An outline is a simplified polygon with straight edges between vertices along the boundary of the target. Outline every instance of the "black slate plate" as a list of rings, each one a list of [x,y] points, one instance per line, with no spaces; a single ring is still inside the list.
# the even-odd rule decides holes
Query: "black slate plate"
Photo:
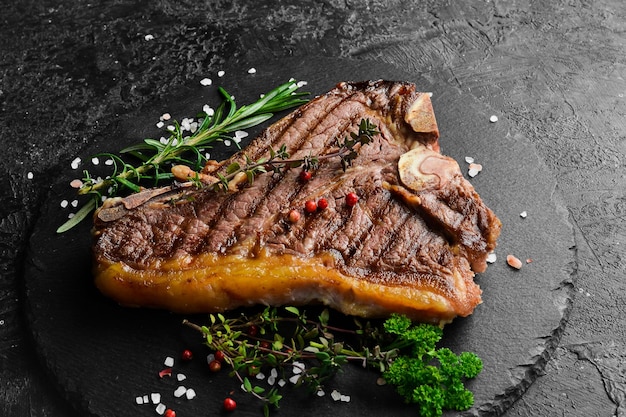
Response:
[[[457,90],[434,74],[412,74],[383,63],[317,58],[246,64],[237,62],[225,68],[226,76],[217,78],[218,67],[206,71],[215,84],[205,88],[198,82],[172,93],[170,101],[150,104],[140,112],[121,117],[102,130],[81,153],[84,166],[91,169],[90,155],[106,151],[115,152],[146,137],[159,135],[154,125],[166,110],[176,119],[194,116],[205,103],[217,106],[216,84],[224,87],[242,104],[256,99],[258,95],[292,77],[309,82],[305,89],[316,94],[329,90],[337,81],[385,78],[416,82],[421,90],[434,92],[433,101],[440,129],[442,152],[455,158],[466,170],[465,156],[473,156],[485,169],[471,181],[490,207],[494,209],[504,224],[497,251],[498,261],[476,278],[483,290],[484,301],[470,318],[458,319],[446,328],[444,344],[456,351],[473,350],[484,360],[484,371],[467,385],[475,393],[476,404],[467,415],[496,415],[502,413],[529,385],[558,341],[571,303],[571,274],[573,270],[573,235],[555,192],[555,182],[526,139],[509,128],[504,113],[496,124],[488,121],[494,111],[475,101],[470,95]],[[175,409],[180,417],[220,414],[222,399],[231,393],[239,403],[237,415],[260,415],[259,405],[240,392],[237,383],[223,374],[209,374],[204,358],[207,352],[197,334],[180,324],[184,317],[202,323],[207,317],[185,317],[164,312],[120,307],[100,295],[93,287],[90,274],[89,223],[58,236],[54,231],[66,219],[69,209],[62,209],[59,202],[76,198],[67,183],[81,173],[67,167],[54,184],[31,237],[25,268],[26,317],[41,361],[64,397],[84,416],[155,416],[155,405],[135,405],[135,397],[155,392],[162,393],[162,402]],[[289,392],[276,415],[344,415],[349,416],[416,415],[415,409],[402,403],[389,387],[376,386],[377,375],[351,366],[327,387],[351,396],[350,403],[334,402],[328,394],[320,399]],[[166,355],[176,358],[175,372],[183,372],[188,379],[178,384],[175,378],[158,379]],[[504,261],[508,252],[533,261],[518,271],[511,270]],[[174,399],[173,392],[179,384],[196,390],[196,399]],[[184,347],[196,351],[196,359],[186,364],[177,359]],[[231,150],[213,151],[213,157],[226,156]],[[246,73],[250,66],[256,66],[256,75]],[[519,216],[522,210],[528,213],[527,219]]]

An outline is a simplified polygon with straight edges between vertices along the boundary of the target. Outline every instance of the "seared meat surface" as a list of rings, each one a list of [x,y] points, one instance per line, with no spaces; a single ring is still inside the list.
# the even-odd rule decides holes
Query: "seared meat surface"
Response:
[[[502,224],[461,174],[457,162],[439,153],[438,130],[428,94],[416,92],[413,83],[377,81],[341,84],[272,125],[241,152],[221,163],[211,162],[204,169],[202,178],[213,178],[234,161],[244,163],[244,155],[253,160],[269,156],[270,149],[285,145],[292,159],[336,152],[336,139],[357,131],[360,120],[367,119],[380,131],[371,143],[357,147],[358,156],[344,173],[339,158],[323,159],[309,181],[301,181],[299,168],[258,175],[252,184],[234,179],[230,191],[184,186],[145,191],[144,196],[109,200],[95,213],[94,246],[96,285],[105,294],[123,304],[170,309],[179,312],[209,312],[256,304],[291,305],[321,302],[348,314],[379,318],[396,311],[420,320],[445,323],[457,316],[468,316],[481,301],[479,287],[473,282],[474,272],[485,271],[487,255],[494,249]],[[311,213],[304,212],[305,201],[327,199],[328,208]],[[355,206],[345,204],[348,193],[355,193],[359,198]],[[292,222],[288,214],[294,209],[301,213],[300,221]]]

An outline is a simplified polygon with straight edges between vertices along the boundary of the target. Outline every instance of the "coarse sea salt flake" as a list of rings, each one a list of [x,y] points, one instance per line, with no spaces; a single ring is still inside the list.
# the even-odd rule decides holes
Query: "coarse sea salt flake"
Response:
[[[333,390],[330,395],[331,395],[331,398],[335,401],[339,401],[341,398],[341,393],[336,390]]]
[[[171,117],[170,113],[164,113],[161,117],[160,119],[166,121],[171,119]]]
[[[474,161],[475,161],[473,157],[467,156],[465,158],[465,162],[469,164],[474,163]]]
[[[235,138],[240,139],[242,139],[248,136],[249,134],[245,131],[244,131],[239,130],[235,131]]]
[[[289,378],[289,382],[293,383],[291,384],[296,384],[299,380],[301,376],[300,374],[296,374]]]
[[[219,70],[217,74],[218,76],[219,77],[223,77],[225,75],[225,71],[221,70],[220,71]]]
[[[322,389],[318,389],[318,391],[316,393],[317,396],[321,397],[325,395],[325,393]]]
[[[490,118],[490,122],[493,123],[494,123],[498,121],[498,117],[496,115],[492,115]]]
[[[80,164],[81,160],[81,159],[77,157],[71,163],[71,168],[73,169],[77,169]]]
[[[167,367],[172,367],[174,364],[174,358],[168,356],[164,361],[164,365]]]
[[[143,399],[143,397],[141,396],[137,396],[135,400],[136,404],[140,405],[144,404]]]
[[[201,85],[206,86],[210,86],[212,84],[212,80],[209,78],[203,78],[200,82]]]
[[[163,121],[158,121],[160,122],[156,123],[156,127],[160,129],[161,128],[165,125]]]
[[[196,397],[196,391],[190,388],[186,391],[185,395],[188,400],[190,400]]]
[[[179,382],[184,380],[186,379],[186,375],[181,373],[178,373],[177,375],[177,379]]]
[[[283,379],[279,379],[277,383],[280,387],[284,387],[282,386],[286,385],[286,381]]]
[[[166,409],[166,406],[164,404],[160,403],[159,403],[155,409],[156,413],[160,415],[163,415]]]
[[[520,217],[525,218],[527,217],[527,213],[528,212],[524,211],[520,213]]]
[[[253,68],[249,68],[248,71],[249,74],[255,74],[257,72],[256,68],[252,67]]]
[[[179,386],[174,392],[174,395],[177,399],[186,394],[187,388],[183,386]]]
[[[28,172],[27,175],[27,179],[31,180],[35,177],[34,176],[33,172]]]
[[[350,402],[351,398],[349,395],[341,395],[340,400],[340,401],[345,402]]]
[[[494,252],[493,252],[487,255],[486,262],[489,263],[495,263],[497,259],[496,253]]]
[[[143,396],[143,402],[144,404],[148,404],[149,402],[149,397],[147,394]]]
[[[261,380],[265,379],[265,375],[261,372],[260,372],[258,373],[257,373],[255,377],[257,378],[255,379]]]
[[[231,141],[229,140],[224,140],[224,142],[223,142],[225,146],[229,146],[231,145]]]
[[[209,106],[208,104],[205,104],[202,109],[204,113],[208,116],[213,116],[214,114],[214,109]]]
[[[62,208],[66,208],[68,206],[69,202],[66,200],[62,200],[60,204],[60,205]]]
[[[78,206],[78,200],[74,200],[70,203],[71,205],[71,206],[75,208],[76,207]]]
[[[114,162],[113,159],[110,158],[105,160],[105,165],[109,166],[113,165]]]
[[[161,401],[161,394],[159,393],[151,393],[150,397],[153,404],[159,404]]]
[[[148,41],[155,39],[153,38],[155,37],[151,34],[146,34],[144,37],[145,40]]]

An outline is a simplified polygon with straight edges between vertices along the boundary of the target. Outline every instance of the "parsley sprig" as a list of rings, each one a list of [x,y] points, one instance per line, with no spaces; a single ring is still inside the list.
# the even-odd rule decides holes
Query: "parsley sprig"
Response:
[[[119,153],[126,157],[132,156],[140,163],[136,165],[131,163],[121,156],[109,152],[97,155],[110,158],[113,162],[113,172],[103,180],[94,177],[88,171],[84,171],[81,186],[78,191],[78,195],[88,195],[93,197],[69,220],[56,230],[59,234],[72,228],[86,217],[99,205],[105,195],[109,197],[114,196],[124,190],[135,192],[140,191],[142,183],[149,182],[156,185],[159,181],[172,178],[172,174],[165,169],[168,163],[185,164],[198,171],[206,161],[203,152],[212,147],[215,142],[230,139],[228,134],[258,125],[268,120],[277,112],[298,106],[308,101],[302,98],[309,93],[297,92],[299,84],[292,80],[277,87],[264,95],[254,103],[238,107],[230,94],[220,87],[219,91],[223,99],[212,115],[204,113],[200,115],[201,121],[196,131],[191,136],[186,136],[179,122],[173,122],[169,138],[163,142],[150,138],[144,139],[142,143],[124,149]]]
[[[436,348],[443,334],[441,327],[423,323],[414,324],[406,316],[394,314],[381,324],[363,323],[355,318],[353,326],[348,328],[331,326],[329,310],[325,309],[315,318],[309,318],[306,311],[293,307],[278,308],[269,307],[251,316],[243,314],[230,318],[220,314],[210,314],[210,325],[202,326],[184,320],[185,324],[201,332],[208,348],[223,353],[224,361],[231,367],[231,373],[239,382],[244,390],[261,401],[264,415],[268,416],[272,408],[278,408],[283,397],[279,388],[272,384],[259,385],[253,377],[259,372],[277,371],[281,379],[294,381],[296,387],[306,387],[313,392],[319,390],[348,363],[356,363],[380,372],[386,383],[394,385],[406,402],[417,404],[423,417],[441,416],[444,409],[467,410],[474,404],[473,393],[464,387],[464,381],[478,375],[482,369],[482,361],[475,353],[465,352],[457,355],[447,348]]]

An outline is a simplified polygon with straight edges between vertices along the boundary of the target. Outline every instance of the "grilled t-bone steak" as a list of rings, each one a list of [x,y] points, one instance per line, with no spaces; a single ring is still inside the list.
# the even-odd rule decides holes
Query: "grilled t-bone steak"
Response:
[[[95,215],[95,282],[100,291],[124,305],[162,308],[185,313],[213,312],[251,305],[300,305],[320,302],[348,314],[377,318],[396,312],[424,322],[447,323],[457,316],[468,316],[481,301],[481,291],[474,281],[474,272],[485,271],[487,255],[494,249],[502,224],[464,178],[456,161],[439,153],[438,132],[429,94],[417,92],[412,83],[381,81],[342,83],[270,126],[246,148],[220,164],[210,160],[200,177],[209,182],[234,162],[245,163],[244,155],[256,162],[284,144],[291,159],[337,152],[337,139],[357,131],[360,121],[367,118],[379,131],[370,144],[356,144],[357,157],[344,173],[340,158],[321,159],[310,181],[302,181],[296,168],[258,175],[251,184],[236,177],[231,183],[229,192],[212,187],[181,186],[150,190],[122,199],[108,199]],[[305,201],[326,198],[328,208],[311,213],[304,211]],[[354,193],[360,198],[354,206],[345,203],[347,194]],[[296,209],[302,216],[295,223],[288,213]]]

